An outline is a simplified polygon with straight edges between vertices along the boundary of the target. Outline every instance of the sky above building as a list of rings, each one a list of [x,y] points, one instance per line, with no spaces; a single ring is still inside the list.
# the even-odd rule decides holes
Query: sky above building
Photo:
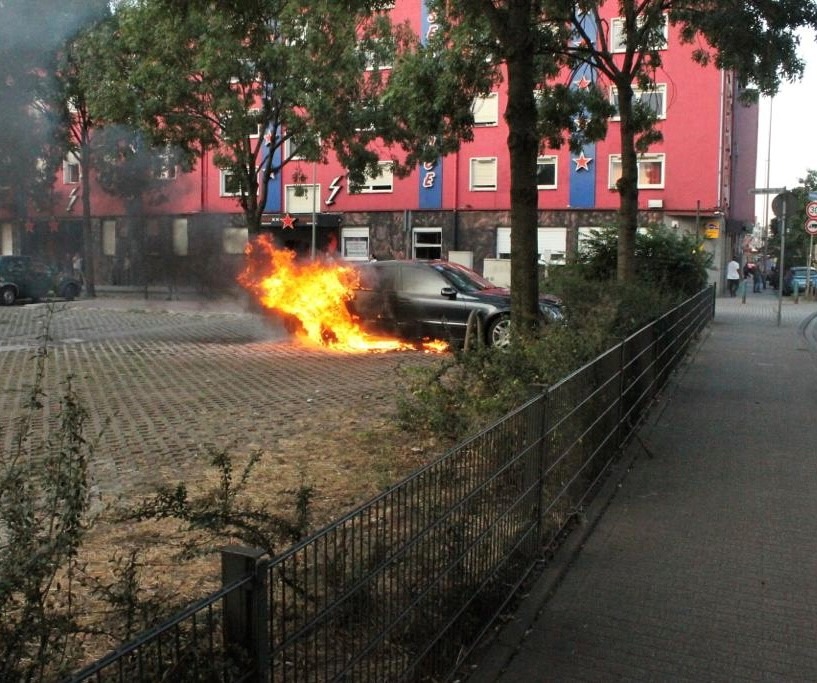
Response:
[[[814,37],[803,34],[801,44],[801,53],[806,64],[803,80],[782,84],[778,95],[773,98],[762,98],[760,102],[756,187],[793,188],[801,185],[800,180],[807,175],[808,170],[817,170],[817,96],[817,42]],[[765,223],[766,208],[764,199],[759,195],[756,214],[758,223]]]

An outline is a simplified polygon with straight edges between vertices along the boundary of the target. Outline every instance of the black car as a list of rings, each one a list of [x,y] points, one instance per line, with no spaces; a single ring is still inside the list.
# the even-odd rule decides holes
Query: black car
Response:
[[[72,300],[79,296],[82,289],[82,281],[74,276],[63,273],[34,258],[26,256],[0,256],[0,305],[13,305],[18,299],[35,301],[48,297],[55,297]]]
[[[464,342],[469,315],[475,311],[481,318],[485,344],[502,347],[509,343],[511,299],[509,289],[498,287],[472,270],[456,263],[441,260],[427,261],[376,261],[357,266],[361,282],[348,306],[363,328],[371,333],[393,336],[410,341],[437,339],[460,345]],[[539,309],[544,323],[561,322],[565,319],[561,301],[552,295],[540,297]]]

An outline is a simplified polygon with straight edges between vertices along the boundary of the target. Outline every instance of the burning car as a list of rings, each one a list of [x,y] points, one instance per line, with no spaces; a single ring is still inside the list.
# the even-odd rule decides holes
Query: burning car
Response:
[[[412,342],[420,342],[430,339],[444,340],[454,345],[462,345],[465,339],[469,317],[474,313],[481,319],[485,344],[501,347],[509,345],[511,298],[509,289],[498,287],[471,269],[455,263],[441,260],[424,261],[416,260],[371,262],[357,266],[359,282],[348,305],[354,316],[367,331],[378,334],[391,335]],[[545,295],[540,298],[539,309],[543,323],[561,323],[565,318],[562,303],[556,296]]]

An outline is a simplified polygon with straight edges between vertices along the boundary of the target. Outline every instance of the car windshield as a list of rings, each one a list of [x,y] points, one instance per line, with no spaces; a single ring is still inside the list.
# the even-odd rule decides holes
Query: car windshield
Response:
[[[497,286],[470,269],[450,263],[432,263],[432,267],[440,273],[460,290],[464,292],[471,292],[480,291],[488,289],[495,289]]]

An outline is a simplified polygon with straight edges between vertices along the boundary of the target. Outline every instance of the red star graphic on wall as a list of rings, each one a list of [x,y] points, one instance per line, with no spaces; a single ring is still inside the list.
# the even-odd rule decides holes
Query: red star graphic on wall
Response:
[[[53,218],[48,222],[49,230],[51,233],[55,233],[59,231],[59,222],[54,218]]]
[[[589,164],[592,162],[593,158],[585,157],[583,150],[579,156],[574,158],[573,160],[576,165],[576,171],[584,170],[589,171]]]
[[[25,229],[27,233],[33,233],[35,228],[35,224],[33,220],[27,220],[25,223]]]
[[[582,76],[580,80],[576,82],[577,87],[582,90],[587,89],[592,83],[586,76]]]
[[[281,222],[283,229],[294,229],[297,218],[293,217],[287,213],[282,217]]]

